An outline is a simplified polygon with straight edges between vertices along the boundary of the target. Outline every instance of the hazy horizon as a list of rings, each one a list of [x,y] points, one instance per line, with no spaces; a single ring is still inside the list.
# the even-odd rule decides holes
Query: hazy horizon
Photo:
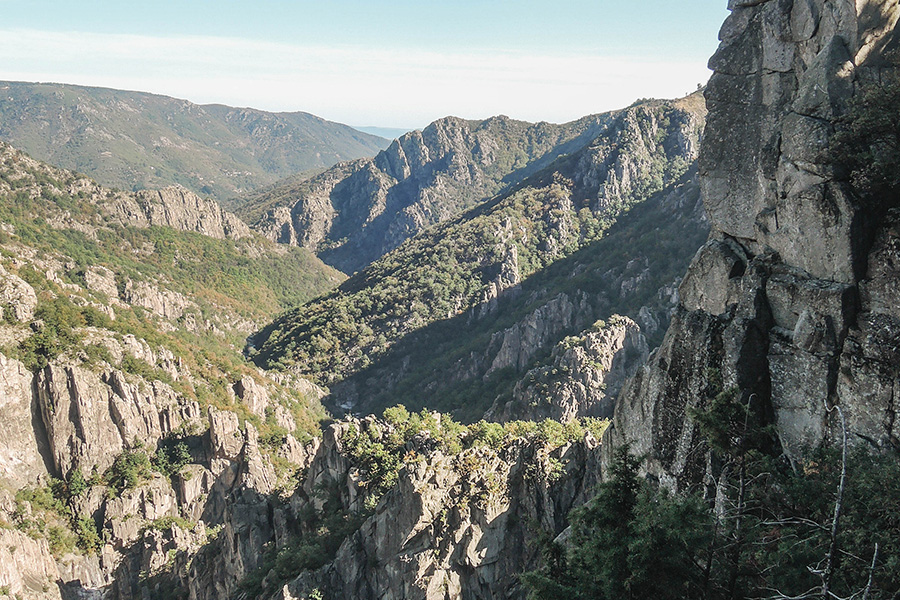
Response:
[[[575,1],[564,6],[536,1],[439,4],[406,0],[389,3],[346,0],[329,3],[263,1],[250,12],[238,2],[180,4],[172,1],[121,4],[103,0],[88,5],[47,0],[26,3],[0,0],[5,14],[0,36],[0,79],[106,87],[175,96],[200,104],[217,103],[275,111],[302,111],[351,126],[410,130],[448,115],[477,120],[500,114],[527,121],[567,122],[588,114],[621,108],[643,97],[672,98],[687,94],[709,78],[706,63],[717,45],[717,31],[725,12],[725,0],[692,0],[675,5],[657,0],[629,3]]]

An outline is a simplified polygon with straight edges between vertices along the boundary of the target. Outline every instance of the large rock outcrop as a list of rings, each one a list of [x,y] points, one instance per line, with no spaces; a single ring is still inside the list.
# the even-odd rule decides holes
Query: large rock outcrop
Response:
[[[9,592],[0,594],[2,598],[26,598],[30,600],[61,600],[60,589],[54,584],[61,577],[56,563],[51,555],[46,541],[32,539],[20,531],[4,529],[0,529],[0,587]]]
[[[715,70],[706,92],[709,114],[700,157],[700,180],[712,230],[709,242],[698,252],[680,288],[680,305],[660,350],[622,391],[607,449],[627,441],[650,458],[646,468],[672,488],[698,483],[708,469],[704,452],[698,452],[699,433],[687,413],[724,390],[737,389],[743,402],[750,403],[774,422],[782,448],[791,458],[841,431],[834,405],[845,413],[853,441],[882,447],[897,443],[896,417],[900,372],[896,349],[900,340],[900,306],[895,283],[900,279],[900,214],[863,203],[836,168],[828,147],[838,118],[845,113],[859,82],[877,75],[879,55],[893,41],[900,8],[893,2],[832,2],[828,0],[730,1],[731,14],[721,30],[721,46],[709,64]]]
[[[639,326],[629,318],[614,315],[608,324],[599,321],[582,335],[566,337],[553,348],[548,364],[530,369],[514,388],[509,401],[497,401],[485,417],[492,420],[507,421],[522,419],[539,420],[547,418],[566,423],[580,417],[611,418],[616,398],[626,378],[634,373],[647,359],[649,351],[646,340]]]
[[[170,227],[177,230],[197,233],[218,239],[238,239],[250,237],[251,232],[248,226],[234,215],[223,210],[215,201],[201,197],[179,186],[170,186],[159,190],[141,191],[131,195],[121,195],[106,209],[113,215],[121,220],[123,224],[140,227],[161,226]]]
[[[21,362],[0,354],[0,423],[3,423],[4,432],[0,439],[0,480],[5,480],[16,486],[23,486],[36,483],[47,471],[40,449],[42,427],[40,410],[32,395],[32,375]]]
[[[100,373],[78,366],[50,364],[37,374],[33,384],[47,436],[54,475],[66,477],[77,467],[88,473],[94,470],[101,472],[110,467],[117,454],[134,444],[135,439],[153,448],[164,435],[173,431],[187,421],[200,419],[200,411],[197,402],[178,397],[169,386],[159,381],[131,383],[125,375],[119,371]]]
[[[516,575],[534,566],[539,554],[534,531],[540,528],[554,535],[564,530],[569,510],[585,502],[598,478],[599,443],[589,434],[582,440],[556,447],[537,440],[516,439],[499,450],[481,445],[453,454],[434,449],[434,442],[423,432],[407,445],[408,454],[418,456],[400,470],[397,484],[381,499],[373,513],[341,545],[334,560],[315,571],[307,571],[275,592],[274,599],[308,598],[316,588],[334,598],[522,598],[523,591]],[[295,512],[302,512],[308,503],[321,508],[323,486],[337,486],[333,492],[347,510],[361,510],[366,492],[360,487],[358,466],[349,458],[344,439],[349,428],[386,427],[370,417],[362,421],[336,423],[328,431],[308,472],[307,481],[290,500]]]

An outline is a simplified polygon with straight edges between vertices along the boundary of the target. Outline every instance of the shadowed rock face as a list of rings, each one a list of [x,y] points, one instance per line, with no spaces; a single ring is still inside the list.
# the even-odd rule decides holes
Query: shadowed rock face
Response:
[[[744,400],[753,402],[774,421],[783,448],[791,458],[837,432],[836,417],[829,417],[826,406],[841,405],[854,440],[879,447],[897,443],[895,417],[900,390],[900,362],[896,357],[900,331],[900,305],[896,301],[896,282],[900,277],[900,213],[863,206],[845,181],[838,179],[828,146],[837,118],[845,112],[860,80],[877,73],[876,60],[892,39],[900,8],[888,2],[835,3],[824,0],[730,2],[732,13],[721,29],[721,46],[709,63],[715,72],[706,91],[709,112],[700,159],[700,183],[712,230],[709,241],[697,254],[680,288],[680,305],[661,348],[622,391],[604,454],[608,460],[614,447],[628,440],[637,453],[649,453],[648,470],[674,488],[698,482],[708,469],[706,454],[698,451],[698,432],[686,412],[727,388],[737,388]]]

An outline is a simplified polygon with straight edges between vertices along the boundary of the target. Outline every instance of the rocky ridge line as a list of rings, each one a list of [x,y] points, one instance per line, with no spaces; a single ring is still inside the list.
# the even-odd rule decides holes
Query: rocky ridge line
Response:
[[[450,117],[436,121],[421,131],[407,133],[373,158],[341,164],[299,185],[290,185],[249,200],[249,207],[258,206],[252,211],[266,210],[259,218],[247,213],[255,229],[274,241],[302,246],[314,251],[328,263],[347,273],[355,272],[429,226],[457,216],[547,165],[557,156],[576,150],[602,132],[611,115],[597,115],[564,125],[524,123],[500,116],[479,122]]]

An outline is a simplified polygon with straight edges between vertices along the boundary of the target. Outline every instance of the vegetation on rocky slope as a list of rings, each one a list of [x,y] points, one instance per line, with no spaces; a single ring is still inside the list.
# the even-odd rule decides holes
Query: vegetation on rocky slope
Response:
[[[523,191],[469,218],[441,226],[411,241],[353,278],[336,292],[281,317],[257,336],[260,362],[270,367],[296,366],[328,382],[366,366],[404,335],[440,319],[454,316],[477,304],[494,281],[506,276],[508,286],[596,236],[601,223],[589,212],[566,211],[559,204],[568,200],[565,182],[555,182],[545,187]]]
[[[287,307],[295,305],[334,286],[342,277],[302,248],[278,248],[261,238],[219,239],[166,227],[128,226],[109,214],[108,208],[119,196],[80,176],[43,165],[4,145],[0,167],[0,221],[0,260],[5,278],[22,282],[6,290],[9,303],[2,306],[5,329],[3,352],[36,372],[57,360],[100,370],[115,368],[148,382],[159,381],[171,387],[184,398],[231,409],[265,429],[266,422],[236,401],[228,386],[243,377],[260,378],[258,371],[246,362],[240,351],[247,331]],[[317,432],[324,411],[302,393],[270,382],[282,397],[306,437]],[[111,352],[132,336],[149,346],[159,365],[120,350]]]
[[[320,263],[305,249],[279,248],[259,238],[221,240],[164,227],[127,227],[104,214],[104,205],[112,202],[116,195],[75,174],[42,166],[5,146],[0,171],[0,192],[5,197],[0,209],[0,219],[8,225],[0,234],[0,243],[21,244],[43,253],[56,253],[68,257],[64,277],[74,284],[83,283],[85,270],[91,266],[105,266],[116,273],[120,285],[127,278],[164,281],[174,290],[203,300],[209,312],[215,312],[218,304],[249,319],[259,320],[318,295],[340,281],[342,275]]]
[[[333,293],[280,317],[254,338],[256,362],[271,368],[295,368],[328,384],[364,368],[387,353],[402,337],[432,324],[490,305],[507,288],[513,287],[534,274],[604,236],[621,214],[679,179],[689,168],[689,159],[683,156],[685,140],[696,134],[699,123],[680,107],[641,104],[625,112],[608,136],[601,136],[578,153],[564,158],[509,193],[496,198],[453,221],[438,226],[414,238],[351,278]],[[630,172],[628,184],[618,182],[613,172],[616,164]]]
[[[643,323],[640,312],[645,306],[652,318],[661,321],[654,331],[650,322],[644,322],[644,332],[651,346],[658,344],[664,332],[670,299],[660,291],[675,282],[707,235],[707,227],[692,212],[699,203],[699,191],[694,180],[688,177],[683,182],[637,206],[623,216],[599,239],[539,270],[519,284],[515,292],[499,296],[495,309],[478,315],[476,309],[448,319],[441,319],[406,335],[381,354],[374,354],[370,365],[347,377],[344,383],[333,387],[336,395],[353,386],[363,391],[364,410],[380,410],[398,401],[414,411],[426,407],[451,412],[464,421],[478,420],[494,402],[507,400],[523,374],[547,362],[553,345],[590,327],[597,320],[619,313]],[[536,348],[526,365],[488,371],[505,333],[562,297],[578,304],[578,313],[569,326],[559,327],[544,347]],[[467,375],[469,368],[477,375]]]
[[[272,239],[285,243],[295,243],[315,251],[327,262],[348,273],[355,272],[429,226],[456,216],[544,168],[557,158],[582,148],[607,127],[615,113],[585,117],[567,124],[527,123],[500,116],[481,121],[468,121],[453,117],[438,120],[422,130],[408,133],[373,158],[340,164],[306,181],[288,182],[247,198],[238,210],[240,215]]]
[[[323,478],[313,491],[312,501],[304,506],[296,527],[284,544],[267,550],[258,568],[243,579],[240,589],[252,597],[260,597],[305,572],[314,571],[334,560],[340,546],[372,516],[385,495],[396,488],[402,470],[413,470],[432,461],[451,460],[453,472],[474,477],[487,476],[473,496],[454,498],[461,504],[483,505],[490,502],[501,502],[502,487],[499,474],[489,472],[492,458],[507,448],[524,445],[542,450],[528,465],[535,477],[546,466],[546,476],[555,484],[566,477],[565,465],[557,459],[549,458],[549,454],[563,446],[582,443],[587,438],[599,440],[608,424],[606,420],[584,419],[564,424],[550,420],[539,422],[518,421],[503,425],[483,421],[467,426],[455,421],[448,415],[424,410],[418,413],[411,413],[401,405],[385,409],[381,419],[373,417],[340,423],[340,454],[345,457],[353,475],[352,482]],[[349,484],[354,490],[354,499],[349,507],[342,489]],[[535,464],[543,459],[547,465]],[[448,519],[446,512],[440,519]],[[323,597],[332,597],[327,591]]]
[[[2,445],[4,457],[13,451],[18,459],[0,464],[14,491],[0,485],[0,531],[12,552],[36,552],[34,578],[50,577],[61,564],[87,565],[94,586],[115,574],[124,585],[152,585],[160,597],[181,597],[172,577],[157,578],[162,567],[131,573],[124,557],[140,556],[139,540],[179,535],[198,548],[214,542],[213,525],[222,515],[200,519],[212,484],[214,452],[223,464],[245,449],[268,486],[290,485],[306,443],[321,432],[321,423],[327,416],[314,386],[296,378],[270,377],[246,361],[240,351],[247,332],[279,311],[329,289],[343,277],[301,248],[286,249],[254,236],[216,238],[135,220],[130,224],[118,209],[129,194],[109,191],[80,176],[44,165],[0,144],[0,358],[4,371],[4,397],[0,407],[10,437]],[[190,509],[181,495],[187,485],[203,491]],[[188,548],[163,550],[167,566]],[[213,425],[220,427],[219,448],[211,445]],[[95,555],[105,555],[102,575]]]

